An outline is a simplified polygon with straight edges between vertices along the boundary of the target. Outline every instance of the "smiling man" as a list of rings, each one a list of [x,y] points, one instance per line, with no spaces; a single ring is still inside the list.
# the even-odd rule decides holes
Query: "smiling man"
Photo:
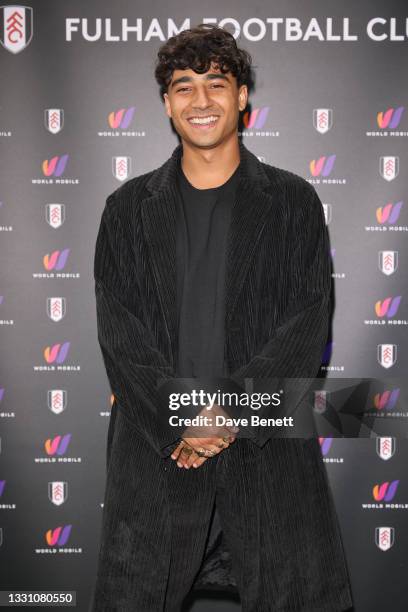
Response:
[[[220,28],[203,24],[172,37],[159,49],[155,73],[169,118],[181,140],[169,159],[158,168],[128,181],[108,197],[102,216],[96,244],[94,269],[99,342],[114,398],[108,434],[107,476],[97,580],[92,612],[179,612],[186,595],[194,588],[237,592],[244,612],[339,612],[352,606],[351,587],[335,509],[317,437],[275,437],[269,428],[252,437],[241,437],[233,426],[198,437],[192,429],[174,428],[165,420],[166,406],[160,393],[160,384],[182,378],[221,377],[244,389],[245,380],[314,378],[318,373],[329,327],[331,280],[328,237],[322,205],[314,188],[304,179],[290,171],[260,162],[238,138],[239,115],[247,107],[252,57],[238,46],[232,35]],[[294,408],[303,402],[305,390],[295,385],[291,396]],[[215,404],[213,414],[225,414],[223,407]]]

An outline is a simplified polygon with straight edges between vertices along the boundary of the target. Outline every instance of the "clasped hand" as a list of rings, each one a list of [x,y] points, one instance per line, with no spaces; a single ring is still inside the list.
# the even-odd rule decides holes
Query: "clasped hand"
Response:
[[[183,467],[187,469],[191,467],[198,468],[208,459],[218,454],[223,450],[229,447],[230,444],[234,442],[236,438],[235,434],[238,432],[239,428],[235,426],[230,427],[226,426],[220,427],[213,426],[206,428],[206,437],[199,437],[191,435],[195,432],[197,435],[197,428],[191,427],[187,427],[182,438],[180,443],[172,453],[171,458],[177,461],[178,467]],[[215,404],[209,411],[205,406],[198,416],[207,416],[210,414],[214,417],[218,415],[224,416],[228,416],[220,405]]]

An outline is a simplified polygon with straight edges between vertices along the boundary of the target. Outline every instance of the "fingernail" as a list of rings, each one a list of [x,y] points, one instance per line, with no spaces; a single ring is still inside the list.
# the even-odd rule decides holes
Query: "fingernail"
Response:
[[[178,462],[177,463],[178,467],[182,467],[182,463]]]
[[[198,464],[193,463],[192,466],[195,468],[199,467],[196,465]]]
[[[172,459],[176,459],[176,456],[175,455],[171,455],[171,456]]]

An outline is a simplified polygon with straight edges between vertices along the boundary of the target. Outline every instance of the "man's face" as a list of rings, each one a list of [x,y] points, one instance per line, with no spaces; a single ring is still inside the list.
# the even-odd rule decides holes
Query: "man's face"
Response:
[[[172,120],[175,128],[181,139],[196,147],[205,148],[211,148],[217,146],[225,140],[233,133],[237,131],[239,114],[247,106],[247,85],[242,85],[238,90],[236,78],[230,72],[223,74],[213,63],[209,71],[203,74],[198,74],[191,69],[175,70],[168,88],[168,92],[164,94],[164,98],[167,114]]]

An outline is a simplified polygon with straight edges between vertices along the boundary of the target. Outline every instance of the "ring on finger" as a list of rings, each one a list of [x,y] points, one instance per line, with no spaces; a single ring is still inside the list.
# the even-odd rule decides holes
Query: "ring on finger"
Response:
[[[182,454],[184,452],[185,454],[190,455],[192,454],[193,450],[191,447],[185,446],[181,449]]]

